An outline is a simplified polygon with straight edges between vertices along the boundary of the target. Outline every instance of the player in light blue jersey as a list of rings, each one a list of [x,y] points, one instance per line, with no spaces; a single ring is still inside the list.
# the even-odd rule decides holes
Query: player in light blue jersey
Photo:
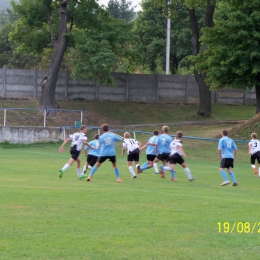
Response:
[[[94,137],[94,140],[90,141],[89,143],[94,149],[95,150],[90,150],[88,146],[85,146],[85,150],[84,150],[86,158],[86,162],[83,168],[83,173],[85,174],[87,169],[92,169],[92,168],[95,164],[97,161],[99,157],[100,152],[100,148],[99,139],[98,141],[99,136],[97,133]]]
[[[101,164],[108,159],[110,160],[113,166],[116,176],[118,182],[122,182],[121,181],[118,168],[116,162],[116,152],[114,144],[115,142],[122,141],[122,138],[114,134],[109,132],[109,124],[105,124],[101,126],[103,133],[99,138],[100,148],[100,156],[98,160],[91,170],[91,171],[86,181],[90,181],[93,175]]]
[[[231,186],[237,186],[238,184],[236,180],[235,176],[232,170],[234,166],[234,161],[236,154],[237,148],[235,143],[232,139],[228,137],[228,131],[223,129],[222,133],[222,137],[219,141],[218,145],[218,149],[219,157],[221,161],[220,164],[220,168],[219,168],[221,176],[222,176],[224,181],[219,185],[223,186],[226,185],[230,183],[226,173],[224,169],[226,168],[231,178],[233,183]]]
[[[146,162],[141,166],[140,170],[141,171],[137,173],[141,173],[143,170],[148,169],[154,167],[156,175],[157,173],[158,175],[158,168],[157,163],[152,164],[158,152],[157,150],[158,150],[157,146],[158,140],[159,131],[154,129],[153,134],[155,134],[151,137],[149,139],[146,145],[142,146],[140,150],[142,150],[146,148],[146,152],[147,162]]]

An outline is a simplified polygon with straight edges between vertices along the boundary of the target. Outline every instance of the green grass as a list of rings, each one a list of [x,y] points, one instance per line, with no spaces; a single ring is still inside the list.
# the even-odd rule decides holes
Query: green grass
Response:
[[[184,139],[184,149],[188,156],[186,160],[196,180],[189,182],[181,167],[177,165],[176,182],[171,182],[169,172],[164,180],[150,170],[138,175],[138,179],[131,179],[126,164],[126,156],[122,157],[120,151],[120,144],[117,144],[117,157],[122,183],[117,183],[113,170],[109,162],[105,162],[89,182],[77,180],[75,164],[65,172],[62,179],[58,178],[58,170],[69,160],[68,145],[63,153],[58,152],[59,144],[11,145],[7,143],[0,144],[1,172],[0,177],[0,245],[1,259],[82,259],[91,260],[132,259],[156,260],[173,259],[183,260],[190,259],[258,259],[260,247],[258,242],[260,234],[259,201],[259,179],[251,169],[247,152],[247,144],[238,144],[238,154],[234,170],[239,186],[234,187],[218,185],[223,181],[218,171],[219,164],[216,142],[196,141]],[[231,224],[241,222],[232,232],[224,233],[223,227],[219,231],[218,222]],[[247,221],[252,225],[257,222],[255,229],[251,234],[242,228]],[[144,143],[148,136],[137,136]],[[145,163],[145,154],[142,152],[140,161]],[[81,160],[86,160],[81,153]]]

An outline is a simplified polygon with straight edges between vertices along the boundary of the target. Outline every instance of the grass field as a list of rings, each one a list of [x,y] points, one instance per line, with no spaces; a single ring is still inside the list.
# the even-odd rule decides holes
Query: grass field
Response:
[[[117,144],[117,157],[122,183],[117,183],[110,162],[105,162],[89,182],[78,180],[74,166],[65,172],[62,179],[58,179],[58,171],[69,159],[69,145],[62,154],[58,152],[59,144],[12,145],[5,143],[0,144],[1,173],[0,178],[0,218],[0,249],[1,259],[45,259],[128,260],[201,259],[259,259],[260,218],[259,213],[259,190],[260,180],[250,167],[247,144],[238,143],[238,154],[234,170],[238,183],[238,187],[220,186],[222,179],[218,171],[219,163],[217,152],[217,143],[212,141],[203,141],[184,139],[184,149],[188,156],[186,160],[193,175],[197,179],[193,182],[189,182],[182,168],[177,165],[176,182],[171,182],[169,172],[164,180],[152,170],[145,171],[135,179],[131,179],[126,164],[126,156],[121,157],[120,144]],[[224,126],[205,131],[212,137],[220,131]],[[149,136],[139,135],[136,139],[145,143]],[[143,151],[140,161],[142,165],[146,159]],[[185,133],[192,132],[188,125]],[[197,128],[198,137],[203,129]],[[88,133],[90,140],[93,133]],[[81,159],[85,160],[82,152]],[[195,132],[196,127],[192,127]]]

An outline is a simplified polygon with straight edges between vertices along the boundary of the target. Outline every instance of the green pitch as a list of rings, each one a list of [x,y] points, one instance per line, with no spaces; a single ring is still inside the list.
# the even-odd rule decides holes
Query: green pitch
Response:
[[[69,145],[62,154],[58,152],[59,144],[12,145],[0,144],[0,259],[68,259],[101,260],[126,259],[132,260],[149,259],[159,260],[170,259],[186,260],[191,259],[259,259],[260,241],[259,193],[260,178],[256,176],[250,166],[247,150],[247,144],[238,144],[238,157],[235,163],[234,171],[239,185],[236,187],[220,186],[222,179],[218,170],[219,162],[217,152],[217,142],[184,140],[184,149],[188,156],[186,160],[193,175],[197,179],[193,182],[189,182],[182,168],[177,165],[176,182],[170,181],[170,173],[166,172],[165,180],[155,174],[153,170],[148,170],[132,179],[126,165],[126,156],[122,157],[119,144],[117,157],[122,183],[117,183],[110,161],[105,162],[89,182],[78,180],[74,165],[64,173],[63,178],[59,179],[59,170],[69,159]],[[146,161],[144,151],[141,155],[141,164]],[[83,163],[85,159],[82,152],[81,157]]]

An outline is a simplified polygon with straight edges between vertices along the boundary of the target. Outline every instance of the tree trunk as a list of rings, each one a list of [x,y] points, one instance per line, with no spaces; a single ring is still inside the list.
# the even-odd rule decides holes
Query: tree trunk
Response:
[[[57,105],[55,95],[56,85],[58,77],[59,72],[63,58],[65,52],[67,48],[69,39],[65,35],[67,31],[67,26],[69,15],[67,8],[67,4],[66,0],[62,0],[64,1],[60,1],[59,16],[60,16],[59,29],[59,34],[56,39],[52,39],[51,46],[53,47],[53,51],[50,66],[48,71],[42,80],[41,87],[42,85],[42,91],[40,103],[41,108],[48,109],[56,109]]]
[[[211,116],[211,90],[210,92],[209,87],[205,82],[206,74],[204,73],[199,73],[195,69],[194,73],[196,81],[198,85],[199,91],[199,109],[197,113],[198,114],[202,116],[208,117]],[[192,36],[191,41],[192,51],[192,55],[196,56],[199,53],[200,49],[199,34],[199,30],[198,23],[194,8],[190,9],[189,10],[189,14],[191,26]],[[205,23],[205,27],[214,27],[213,18],[215,7],[215,5],[211,4],[211,0],[207,0],[207,5]],[[204,50],[205,48],[207,46],[204,46]]]

